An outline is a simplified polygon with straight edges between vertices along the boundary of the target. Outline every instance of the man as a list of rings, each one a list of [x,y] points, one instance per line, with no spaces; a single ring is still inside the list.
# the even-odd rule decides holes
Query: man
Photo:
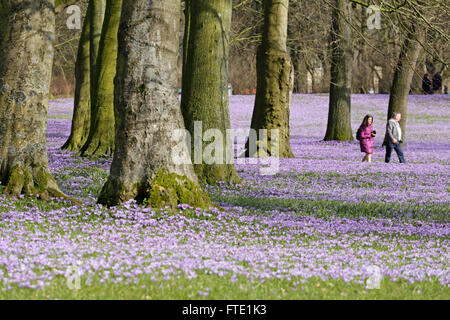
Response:
[[[399,124],[401,117],[400,113],[395,112],[389,120],[386,127],[386,132],[383,144],[386,148],[385,163],[389,163],[391,158],[392,150],[395,150],[398,156],[400,164],[405,162],[403,151],[400,143],[402,142],[402,133],[401,128]]]
[[[432,87],[433,91],[439,94],[441,93],[442,87],[442,78],[439,71],[433,76],[432,83]]]
[[[432,94],[432,80],[429,74],[427,73],[425,74],[424,74],[422,82],[422,87],[424,94]]]

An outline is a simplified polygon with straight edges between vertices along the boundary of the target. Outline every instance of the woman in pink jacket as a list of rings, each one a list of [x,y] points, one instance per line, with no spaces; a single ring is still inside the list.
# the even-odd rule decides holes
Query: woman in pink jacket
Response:
[[[374,131],[372,125],[373,121],[373,117],[370,115],[366,115],[361,125],[358,130],[358,135],[360,143],[361,152],[367,153],[362,160],[362,162],[371,162],[371,157],[373,153],[373,139],[376,135],[376,131]]]

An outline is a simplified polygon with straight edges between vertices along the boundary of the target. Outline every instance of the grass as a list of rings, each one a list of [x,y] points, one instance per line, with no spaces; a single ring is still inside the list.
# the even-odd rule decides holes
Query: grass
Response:
[[[437,282],[418,282],[411,284],[405,281],[392,282],[385,278],[380,284],[380,289],[367,289],[364,285],[355,283],[347,283],[340,279],[326,280],[312,278],[305,282],[304,279],[294,278],[287,280],[272,279],[261,282],[256,282],[240,277],[234,280],[228,276],[220,277],[216,275],[199,274],[195,279],[189,279],[183,276],[178,279],[165,280],[161,279],[151,280],[147,277],[138,277],[136,281],[129,284],[119,283],[100,283],[97,277],[88,284],[82,279],[78,290],[73,282],[70,289],[65,278],[55,279],[53,285],[41,290],[35,290],[24,288],[18,288],[5,292],[0,290],[0,299],[121,299],[154,300],[185,300],[192,299],[199,300],[203,299],[224,300],[268,300],[293,299],[297,300],[310,299],[352,300],[385,299],[410,299],[414,300],[429,299],[448,299],[450,295],[450,289],[442,286]]]
[[[356,218],[360,217],[379,218],[392,218],[411,221],[415,219],[419,219],[423,221],[437,221],[448,222],[449,218],[450,204],[419,204],[415,203],[411,204],[396,204],[381,202],[365,202],[352,203],[333,200],[288,199],[277,197],[267,197],[253,198],[242,195],[226,195],[215,193],[210,195],[211,199],[218,203],[224,203],[253,209],[256,214],[262,214],[260,210],[269,210],[278,209],[282,211],[296,212],[306,216],[314,216],[325,219],[336,216],[346,218]]]

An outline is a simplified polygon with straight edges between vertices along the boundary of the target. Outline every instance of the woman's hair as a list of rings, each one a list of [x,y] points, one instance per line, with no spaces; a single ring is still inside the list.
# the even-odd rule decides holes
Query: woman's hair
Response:
[[[367,114],[364,118],[361,125],[364,129],[365,128],[368,126],[368,119],[371,118],[372,118],[372,124],[373,122],[373,116],[369,114]]]

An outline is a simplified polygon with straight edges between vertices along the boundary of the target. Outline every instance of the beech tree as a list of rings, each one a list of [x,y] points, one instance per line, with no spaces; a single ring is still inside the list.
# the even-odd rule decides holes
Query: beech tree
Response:
[[[90,56],[91,30],[91,19],[93,7],[93,1],[90,0],[88,6],[85,18],[83,24],[82,31],[78,47],[77,57],[75,65],[75,89],[74,106],[70,136],[62,147],[63,150],[75,151],[79,151],[85,143],[89,135],[91,106],[91,96],[90,92],[91,88],[91,61]]]
[[[421,43],[424,39],[424,32],[413,23],[411,23],[403,44],[400,53],[395,71],[390,94],[387,118],[389,119],[395,111],[403,114],[399,123],[402,130],[402,139],[405,143],[406,131],[407,107],[408,97],[414,72],[418,58],[422,48]]]
[[[186,0],[185,5],[185,14],[186,18],[184,39],[183,58],[182,93],[181,107],[185,125],[193,138],[196,121],[201,122],[202,134],[209,129],[219,129],[224,140],[211,142],[226,146],[226,130],[230,128],[228,85],[228,65],[229,43],[232,7],[232,0]],[[207,164],[203,155],[207,142],[201,147],[192,142],[191,155],[196,173],[201,180],[211,184],[221,181],[236,183],[240,180],[235,170],[234,164],[227,163],[226,147],[221,148],[222,157],[216,157],[223,159],[222,163]]]
[[[17,196],[22,193],[39,195],[44,199],[48,199],[52,196],[63,196],[49,170],[46,146],[47,118],[49,103],[49,92],[54,52],[53,46],[55,27],[55,1],[10,0],[0,2],[0,13],[1,17],[0,32],[0,95],[0,179],[5,187],[4,192],[8,195]]]
[[[96,69],[97,59],[105,9],[105,0],[89,0],[87,12],[84,20],[82,32],[79,43],[75,72],[76,82],[74,108],[72,120],[71,134],[62,148],[72,151],[80,151],[85,144],[89,136],[91,123],[91,113],[92,115],[91,105],[93,100]]]
[[[330,36],[331,40],[331,74],[328,121],[326,134],[324,140],[328,141],[332,140],[349,141],[353,139],[351,124],[351,80],[353,57],[351,42],[351,25],[350,25],[352,14],[352,5],[350,1],[344,0],[335,0],[334,4],[332,22],[332,28]]]
[[[118,126],[115,145],[115,150],[110,175],[99,196],[99,203],[113,206],[133,198],[152,207],[175,206],[179,203],[187,203],[197,207],[206,207],[210,203],[207,196],[200,188],[189,155],[186,142],[184,137],[175,137],[174,133],[184,128],[177,91],[177,57],[179,50],[180,0],[136,0],[129,6],[124,5],[119,28],[118,43],[118,62],[115,86],[115,110],[117,110]],[[173,152],[174,148],[178,148],[178,155],[174,159]]]
[[[122,7],[122,0],[106,0],[106,5],[105,14],[96,65],[94,80],[91,85],[95,88],[91,91],[93,94],[91,100],[91,121],[88,138],[81,150],[81,155],[94,155],[98,156],[105,155],[112,155],[114,150],[115,128],[114,105],[114,79],[116,72],[117,50],[117,37]]]
[[[282,158],[294,157],[290,147],[289,134],[290,94],[293,88],[293,72],[290,55],[286,51],[288,17],[289,0],[264,0],[264,28],[262,36],[262,42],[258,49],[257,56],[257,88],[255,102],[251,124],[251,128],[256,130],[258,136],[255,142],[256,146],[251,146],[251,139],[248,140],[246,146],[246,155],[251,157],[255,156],[250,150],[259,152],[262,147],[261,141],[266,138],[259,136],[259,130],[263,129],[267,130],[267,143],[265,152],[269,155],[278,156]],[[279,130],[278,141],[271,135],[274,129]],[[272,144],[278,144],[278,153],[274,154],[271,148]]]

